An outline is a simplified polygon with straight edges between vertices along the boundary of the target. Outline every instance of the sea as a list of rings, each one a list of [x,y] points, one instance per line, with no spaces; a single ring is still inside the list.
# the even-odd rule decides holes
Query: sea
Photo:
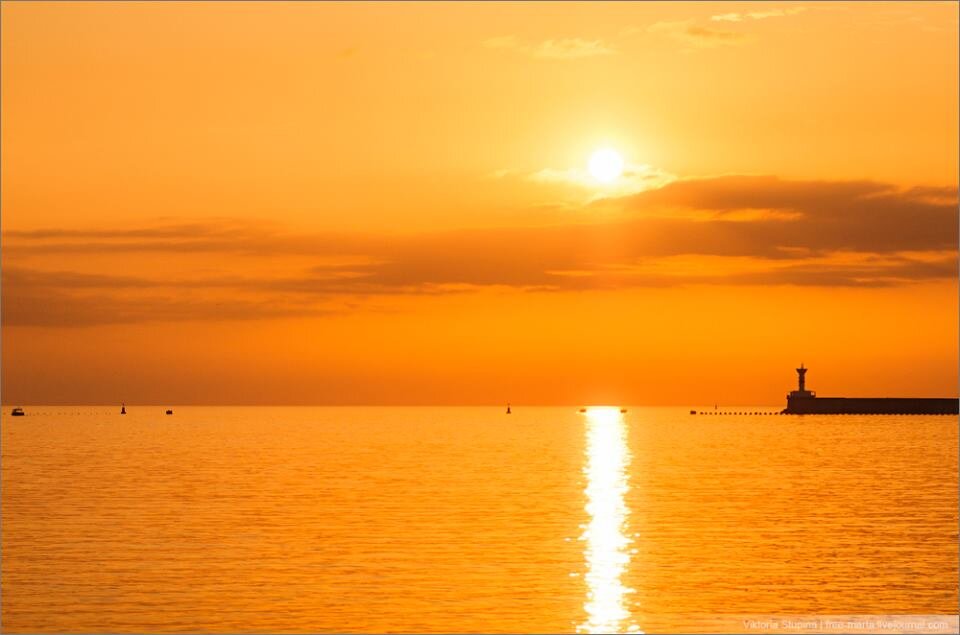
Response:
[[[2,411],[0,614],[3,632],[16,633],[531,633],[812,632],[804,620],[843,619],[950,619],[943,632],[955,632],[958,601],[958,420],[952,416],[788,416],[771,407],[728,408],[726,414],[690,414],[690,408],[515,407],[509,415],[500,407],[208,407],[129,406],[121,417],[118,406],[26,406],[23,418]]]

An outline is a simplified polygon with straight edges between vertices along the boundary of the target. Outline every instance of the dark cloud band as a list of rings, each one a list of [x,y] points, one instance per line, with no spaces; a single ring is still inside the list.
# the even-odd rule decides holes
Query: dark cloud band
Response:
[[[329,311],[330,299],[401,294],[452,293],[479,286],[551,291],[711,284],[742,285],[886,286],[957,277],[957,188],[920,187],[907,189],[870,181],[791,181],[769,176],[726,176],[676,181],[655,190],[592,204],[616,210],[615,219],[603,223],[465,230],[396,236],[356,233],[285,234],[272,225],[220,222],[161,225],[155,228],[21,231],[4,233],[3,322],[9,325],[62,325],[160,320],[264,318]],[[94,253],[109,254],[120,263],[131,254],[155,254],[160,261],[182,254],[216,255],[217,276],[178,278],[68,272],[42,263]],[[230,265],[236,255],[274,259],[289,256],[316,258],[316,265],[287,276],[253,277]],[[671,258],[693,256],[733,259],[748,265],[727,273],[670,269]],[[224,300],[205,300],[203,293],[221,294]],[[353,258],[350,263],[328,264],[338,258]],[[113,307],[96,313],[92,306]]]

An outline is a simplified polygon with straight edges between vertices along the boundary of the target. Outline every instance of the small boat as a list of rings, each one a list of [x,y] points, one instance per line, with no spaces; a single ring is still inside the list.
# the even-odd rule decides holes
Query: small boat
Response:
[[[506,410],[506,414],[511,414],[511,408],[509,403]]]
[[[587,412],[587,408],[580,408],[578,412],[581,413],[585,413]]]
[[[621,414],[626,413],[627,413],[627,409],[625,408],[621,408],[620,411]]]
[[[25,414],[22,407],[16,407],[12,409],[11,416],[24,416]]]
[[[692,415],[696,415],[697,413],[697,411],[695,410],[690,410],[690,414]]]
[[[167,409],[165,412],[166,415],[171,415],[173,414],[173,410],[171,409]]]

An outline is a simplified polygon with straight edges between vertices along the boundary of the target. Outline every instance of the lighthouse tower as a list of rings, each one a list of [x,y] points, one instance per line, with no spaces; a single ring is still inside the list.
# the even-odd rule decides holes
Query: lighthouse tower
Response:
[[[798,389],[791,392],[788,396],[788,398],[811,398],[815,397],[815,392],[806,390],[805,385],[805,375],[809,369],[805,368],[802,362],[800,367],[795,369],[798,374]]]
[[[790,392],[787,396],[788,407],[785,411],[793,413],[800,412],[809,412],[814,402],[812,401],[816,396],[815,392],[807,390],[805,384],[805,376],[808,370],[803,364],[796,370],[798,377],[798,389]]]

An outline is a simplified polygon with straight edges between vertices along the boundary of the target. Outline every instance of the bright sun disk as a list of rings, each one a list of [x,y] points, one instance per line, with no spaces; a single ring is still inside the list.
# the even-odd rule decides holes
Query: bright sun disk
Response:
[[[588,169],[591,175],[597,180],[604,183],[608,183],[612,182],[622,175],[624,164],[623,159],[617,151],[609,148],[604,148],[596,151],[591,155],[588,165]]]

